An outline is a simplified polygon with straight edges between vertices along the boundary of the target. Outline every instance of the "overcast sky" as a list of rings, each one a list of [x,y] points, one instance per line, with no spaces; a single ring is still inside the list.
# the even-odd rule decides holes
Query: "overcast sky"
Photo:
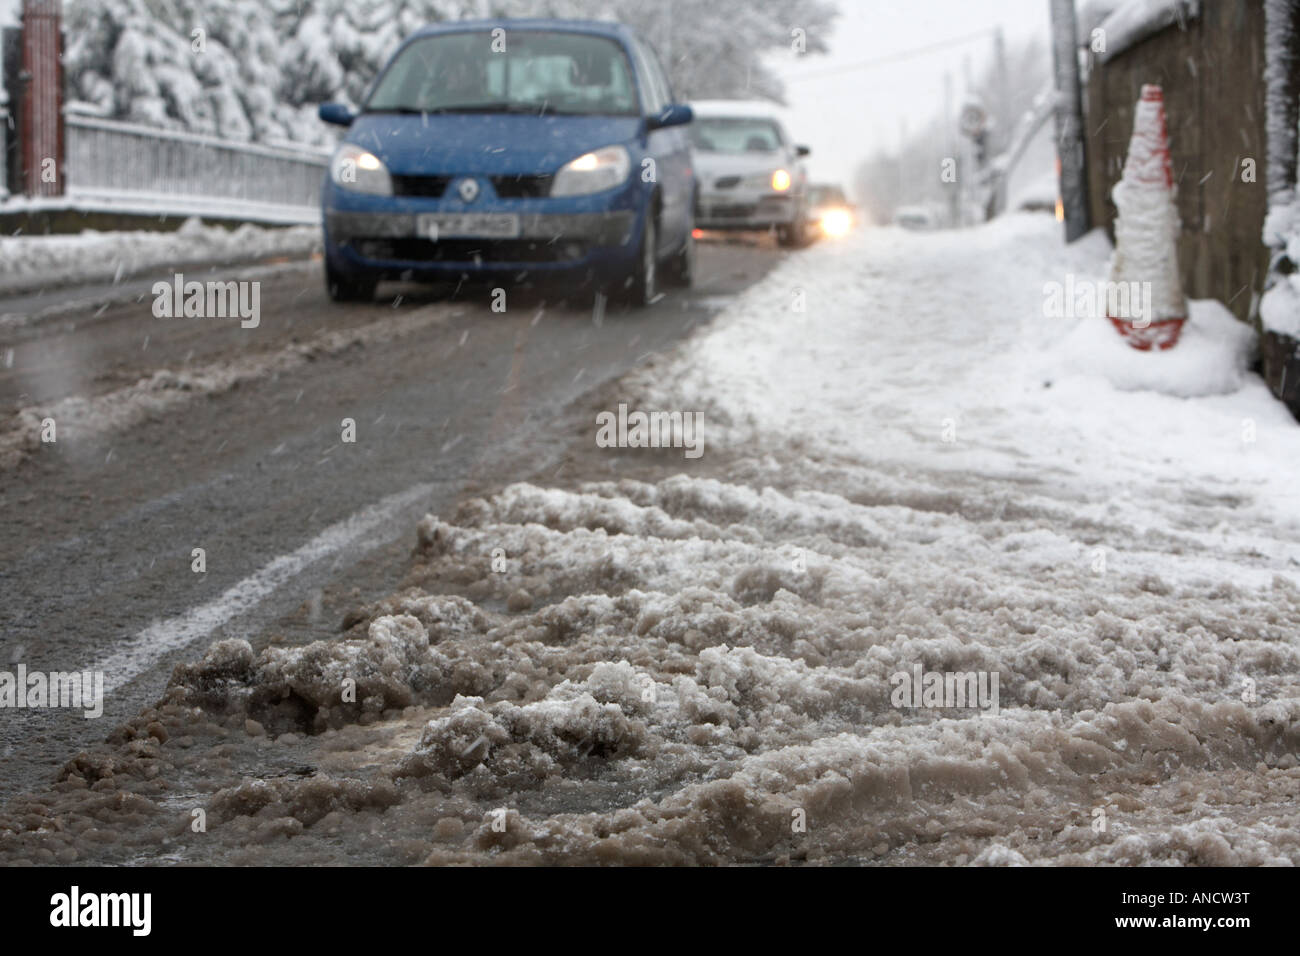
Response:
[[[838,0],[842,13],[830,38],[831,53],[824,55],[779,58],[774,64],[785,81],[790,111],[787,118],[794,136],[814,149],[811,170],[815,178],[851,185],[853,170],[883,141],[889,148],[897,144],[901,118],[914,130],[943,109],[944,71],[953,73],[954,97],[960,102],[964,76],[964,58],[969,56],[975,76],[992,55],[993,41],[991,35],[905,60],[823,76],[817,74],[930,46],[1001,25],[1009,44],[1033,36],[1047,37],[1049,0]]]

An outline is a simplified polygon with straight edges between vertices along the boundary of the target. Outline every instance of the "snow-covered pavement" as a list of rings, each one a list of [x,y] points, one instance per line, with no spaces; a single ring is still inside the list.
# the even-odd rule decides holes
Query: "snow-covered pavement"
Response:
[[[1105,276],[1107,247],[1098,235],[1066,249],[1050,216],[1018,216],[969,232],[922,234],[877,229],[791,257],[679,350],[623,381],[605,397],[634,409],[703,412],[704,456],[687,461],[679,448],[629,452],[623,472],[678,457],[681,475],[546,488],[519,483],[420,523],[416,561],[395,596],[360,611],[345,638],[254,654],[244,641],[227,641],[175,676],[167,701],[134,721],[110,750],[71,764],[59,791],[36,799],[62,824],[17,834],[33,806],[17,800],[0,819],[0,851],[8,858],[60,858],[114,790],[129,790],[136,822],[82,858],[308,862],[474,862],[1300,863],[1300,497],[1294,484],[1300,428],[1244,367],[1249,343],[1213,303],[1199,303],[1177,350],[1137,356],[1101,321],[1045,317],[1046,284]],[[590,458],[621,452],[595,447],[595,427],[579,440]],[[959,684],[979,692],[976,703],[942,696]],[[207,832],[191,829],[193,807],[206,808]],[[953,677],[932,700],[928,673]]]

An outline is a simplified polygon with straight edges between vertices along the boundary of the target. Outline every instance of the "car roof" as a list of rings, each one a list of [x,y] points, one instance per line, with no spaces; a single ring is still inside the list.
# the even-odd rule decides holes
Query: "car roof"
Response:
[[[495,18],[487,19],[453,21],[432,24],[418,29],[411,35],[410,39],[447,33],[489,31],[493,29],[567,32],[582,33],[616,39],[628,43],[639,38],[635,32],[623,24],[615,21],[541,18]]]

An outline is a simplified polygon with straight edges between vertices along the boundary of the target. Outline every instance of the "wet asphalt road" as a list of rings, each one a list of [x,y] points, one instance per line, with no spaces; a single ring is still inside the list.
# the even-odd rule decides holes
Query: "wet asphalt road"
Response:
[[[260,280],[261,322],[244,330],[237,319],[155,319],[148,275],[113,289],[47,290],[39,297],[0,303],[0,401],[8,412],[82,395],[100,419],[128,399],[132,385],[162,369],[234,375],[234,387],[171,389],[168,406],[139,408],[124,426],[66,432],[0,474],[0,672],[103,669],[108,690],[102,718],[88,720],[71,710],[0,709],[0,799],[47,782],[68,758],[159,697],[172,668],[222,637],[298,642],[335,634],[347,609],[391,591],[400,579],[420,515],[449,512],[462,497],[517,480],[548,480],[569,443],[582,440],[575,410],[583,395],[679,341],[780,260],[774,244],[701,244],[697,285],[690,291],[671,290],[649,310],[594,315],[589,301],[563,302],[563,289],[510,292],[504,314],[490,310],[490,289],[465,289],[453,298],[426,287],[384,286],[375,305],[339,306],[327,301],[316,262],[220,270],[186,277]],[[356,442],[341,441],[343,419],[356,421]],[[206,571],[192,570],[194,548],[203,548]]]

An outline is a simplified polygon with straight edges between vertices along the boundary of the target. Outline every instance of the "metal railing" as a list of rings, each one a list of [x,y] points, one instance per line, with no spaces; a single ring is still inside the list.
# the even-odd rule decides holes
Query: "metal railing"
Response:
[[[292,148],[228,141],[205,135],[155,128],[69,112],[65,113],[66,179],[68,195],[162,203],[170,199],[242,208],[258,206],[307,210],[319,207],[319,193],[330,155],[328,150],[306,146]]]

